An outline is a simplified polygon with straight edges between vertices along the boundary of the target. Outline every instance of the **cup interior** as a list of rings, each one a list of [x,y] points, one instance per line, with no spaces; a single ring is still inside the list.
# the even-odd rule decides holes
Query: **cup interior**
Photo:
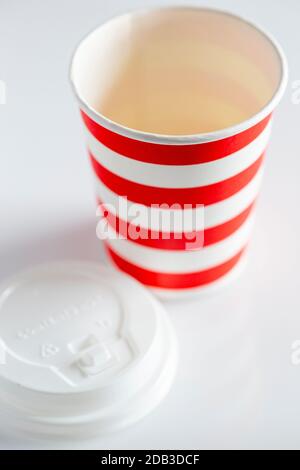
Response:
[[[106,23],[92,33],[80,44],[73,58],[72,79],[77,95],[86,105],[103,118],[128,128],[143,132],[165,135],[189,135],[214,132],[234,126],[251,118],[261,111],[272,99],[278,90],[283,74],[281,57],[275,45],[263,32],[238,17],[218,11],[193,8],[173,8],[127,14]]]

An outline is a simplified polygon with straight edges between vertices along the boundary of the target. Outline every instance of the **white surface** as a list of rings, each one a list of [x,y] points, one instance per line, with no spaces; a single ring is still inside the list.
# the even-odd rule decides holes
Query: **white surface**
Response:
[[[178,355],[176,336],[168,315],[160,304],[143,286],[121,273],[98,263],[57,262],[40,265],[17,275],[0,286],[0,349],[1,353],[0,374],[0,420],[34,437],[85,438],[122,429],[138,421],[156,408],[169,392],[176,372]]]
[[[299,22],[300,6],[297,0],[230,0],[210,1],[209,5],[229,9],[261,24],[273,33],[285,50],[290,64],[290,82],[283,102],[275,116],[273,132],[248,267],[239,281],[218,295],[198,300],[167,305],[178,335],[181,352],[178,376],[169,397],[153,414],[137,425],[122,432],[90,442],[74,442],[62,447],[107,449],[164,448],[195,448],[300,447],[300,366],[291,365],[292,344],[300,338],[299,264],[300,260],[299,175],[299,130],[300,106],[292,103],[292,82],[300,79],[300,43]],[[68,84],[68,61],[77,41],[103,20],[134,6],[141,6],[141,1],[59,0],[48,2],[11,0],[0,4],[0,79],[7,83],[7,105],[0,105],[0,214],[1,220],[0,245],[0,276],[2,280],[19,269],[43,261],[70,258],[93,260],[103,259],[103,250],[96,237],[95,199],[78,111]],[[51,442],[45,443],[8,435],[5,424],[1,423],[0,449],[13,449],[58,447]],[[152,2],[144,0],[143,5],[167,5],[168,1]]]

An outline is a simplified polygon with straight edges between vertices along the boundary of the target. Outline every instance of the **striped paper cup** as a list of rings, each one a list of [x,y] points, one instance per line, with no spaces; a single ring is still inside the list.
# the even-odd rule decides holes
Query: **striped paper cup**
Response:
[[[287,65],[280,47],[270,36],[252,24],[234,15],[216,10],[200,8],[173,7],[132,13],[110,20],[86,37],[79,45],[73,57],[71,69],[71,82],[79,103],[87,138],[88,151],[94,173],[100,220],[98,234],[103,238],[112,261],[120,268],[163,295],[176,296],[218,286],[238,273],[249,241],[266,150],[271,131],[273,112],[282,97],[287,81]]]

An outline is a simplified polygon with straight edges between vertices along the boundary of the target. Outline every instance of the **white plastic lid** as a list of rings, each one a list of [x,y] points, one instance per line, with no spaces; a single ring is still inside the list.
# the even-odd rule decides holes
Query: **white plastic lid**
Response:
[[[82,437],[109,431],[131,424],[150,412],[164,398],[172,383],[177,365],[177,346],[174,331],[163,308],[146,289],[131,278],[107,267],[86,263],[67,262],[40,266],[17,276],[1,287],[0,292],[0,414],[20,429],[46,435],[73,436],[77,435]]]

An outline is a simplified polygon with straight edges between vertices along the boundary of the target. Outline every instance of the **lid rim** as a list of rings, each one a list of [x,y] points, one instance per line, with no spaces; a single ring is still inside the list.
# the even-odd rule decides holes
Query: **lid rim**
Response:
[[[132,303],[137,303],[140,308],[139,315],[145,315],[145,326],[155,326],[150,331],[149,346],[139,352],[140,356],[130,358],[130,368],[121,369],[121,375],[111,375],[111,380],[105,383],[105,394],[99,393],[103,382],[91,382],[92,386],[77,390],[55,391],[56,383],[51,380],[47,383],[47,376],[42,375],[41,380],[45,379],[49,391],[35,389],[39,375],[33,378],[33,386],[28,382],[24,385],[18,381],[14,361],[6,363],[9,368],[13,367],[12,373],[4,375],[0,368],[0,413],[5,413],[12,418],[17,428],[31,431],[35,434],[41,432],[55,436],[61,435],[63,428],[66,433],[79,434],[84,431],[106,432],[120,428],[137,421],[154,409],[166,395],[170,388],[175,376],[177,364],[177,343],[175,333],[166,312],[163,307],[144,287],[129,277],[116,270],[91,263],[61,262],[39,266],[22,273],[19,278],[15,276],[10,282],[20,279],[26,282],[30,274],[34,280],[36,275],[57,269],[60,274],[60,268],[72,269],[81,267],[84,273],[87,268],[95,270],[101,276],[109,271],[114,281],[114,288],[122,300],[122,288],[131,298],[122,314],[130,322],[136,319],[136,312],[132,317]],[[131,334],[135,335],[142,333],[140,326],[143,321],[141,317],[133,329],[131,323],[127,324]],[[146,358],[153,362],[153,367],[143,367],[144,371],[141,375],[140,368]],[[1,312],[1,293],[0,289],[0,314]],[[149,315],[152,319],[149,324]],[[19,295],[15,290],[14,295]],[[27,353],[25,342],[25,353]]]

